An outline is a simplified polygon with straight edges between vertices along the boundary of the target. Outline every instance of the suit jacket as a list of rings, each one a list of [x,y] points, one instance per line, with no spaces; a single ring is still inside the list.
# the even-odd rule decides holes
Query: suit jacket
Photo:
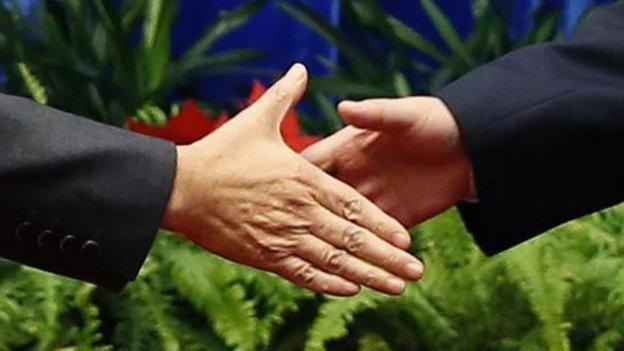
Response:
[[[115,291],[121,290],[125,284],[135,278],[151,246],[167,204],[174,176],[176,159],[175,147],[170,143],[146,137],[51,109],[22,98],[0,95],[0,256],[42,269],[94,283]]]
[[[455,114],[473,165],[479,204],[461,204],[460,210],[468,228],[486,253],[496,253],[571,219],[624,201],[624,164],[622,160],[624,149],[624,0],[594,12],[581,30],[567,42],[538,45],[514,52],[450,84],[437,94]]]

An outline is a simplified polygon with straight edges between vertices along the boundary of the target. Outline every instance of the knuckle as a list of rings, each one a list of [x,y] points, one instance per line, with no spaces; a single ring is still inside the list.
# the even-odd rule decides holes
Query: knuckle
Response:
[[[324,222],[320,222],[322,223],[315,223],[312,228],[315,233],[317,233],[317,236],[323,237],[327,237],[327,234],[331,233],[331,228],[329,224]]]
[[[398,266],[398,260],[397,255],[387,253],[389,254],[384,255],[384,256],[380,262],[382,266],[387,267],[394,267]]]
[[[326,256],[325,260],[328,268],[333,271],[338,272],[344,269],[346,262],[347,253],[343,250],[337,249],[335,250],[331,250]]]
[[[309,173],[304,166],[300,164],[293,168],[292,172],[292,176],[293,180],[304,183],[308,178],[308,173]]]
[[[364,275],[364,285],[369,286],[373,286],[379,281],[379,277],[374,270],[367,270]]]
[[[373,103],[375,107],[376,124],[377,122],[378,127],[383,127],[386,122],[388,118],[388,112],[386,108],[385,104],[379,101],[376,101]]]
[[[312,170],[304,164],[301,164],[293,169],[292,178],[293,181],[298,184],[304,185],[308,187],[312,187],[316,184],[318,179],[318,175]]]
[[[361,251],[364,245],[365,239],[365,235],[364,231],[352,226],[348,226],[345,230],[343,234],[343,238],[344,244],[348,251],[355,253],[357,253]]]
[[[373,229],[375,232],[379,232],[383,230],[384,228],[384,223],[381,221],[376,221],[374,225]]]
[[[292,248],[293,252],[300,253],[304,252],[309,251],[310,245],[310,237],[309,233],[302,230],[302,234],[295,234],[292,238],[291,240],[293,244],[292,243]]]
[[[279,81],[275,86],[269,90],[273,98],[274,99],[281,104],[288,104],[292,98],[289,88],[288,84],[283,81]]]
[[[312,268],[310,264],[305,263],[296,267],[293,273],[293,278],[297,281],[307,285],[311,285],[315,280],[317,276],[317,272]]]
[[[358,220],[362,214],[364,202],[360,199],[353,199],[348,201],[344,204],[343,211],[343,217],[351,221]]]
[[[372,233],[379,237],[384,239],[388,242],[396,244],[399,238],[411,240],[410,234],[400,225],[393,219],[389,220],[383,220],[375,221],[372,228]]]
[[[309,217],[310,212],[314,209],[314,202],[310,198],[301,196],[288,196],[284,201],[285,208],[290,212],[296,214],[301,217],[305,218]],[[312,224],[308,223],[308,228]]]
[[[337,231],[335,226],[322,220],[316,220],[314,224],[312,225],[311,230],[314,235],[324,240],[333,242],[333,238],[336,238]]]

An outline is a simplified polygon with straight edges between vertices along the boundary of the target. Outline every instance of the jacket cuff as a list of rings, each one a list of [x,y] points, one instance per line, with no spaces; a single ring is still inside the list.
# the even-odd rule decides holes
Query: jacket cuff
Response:
[[[473,236],[477,244],[487,256],[495,255],[528,239],[549,228],[547,224],[542,224],[535,220],[536,216],[522,180],[523,174],[516,171],[523,168],[522,160],[516,160],[510,155],[516,152],[506,153],[503,143],[498,148],[496,139],[511,135],[505,131],[513,130],[509,123],[513,124],[514,119],[501,119],[493,130],[487,131],[482,124],[484,111],[483,102],[473,96],[467,97],[466,92],[472,90],[467,86],[476,82],[459,80],[443,89],[436,94],[447,106],[456,120],[471,162],[474,182],[479,200],[475,202],[464,201],[458,205],[458,209],[467,229]]]
[[[145,174],[144,180],[136,184],[135,192],[143,201],[138,207],[145,210],[137,215],[132,212],[128,212],[128,227],[124,230],[128,233],[136,233],[132,238],[124,239],[132,241],[122,246],[128,249],[127,256],[130,260],[121,270],[129,282],[135,280],[139,273],[145,261],[154,242],[167,208],[176,173],[177,157],[176,149],[173,143],[149,137],[139,136],[143,140],[137,143],[136,153],[145,156],[140,162],[140,168]]]

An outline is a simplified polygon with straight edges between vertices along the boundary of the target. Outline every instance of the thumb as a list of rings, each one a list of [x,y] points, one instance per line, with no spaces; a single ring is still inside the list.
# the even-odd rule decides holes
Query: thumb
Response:
[[[253,104],[245,112],[254,118],[263,119],[262,125],[269,126],[279,132],[280,126],[287,112],[297,104],[305,92],[308,80],[308,74],[304,65],[297,63],[290,68],[288,72],[271,87]]]
[[[364,129],[382,131],[399,130],[409,128],[420,118],[425,115],[426,97],[408,97],[410,98],[390,99],[371,99],[358,102],[350,101],[344,101],[339,104],[338,111],[345,122],[353,126]]]

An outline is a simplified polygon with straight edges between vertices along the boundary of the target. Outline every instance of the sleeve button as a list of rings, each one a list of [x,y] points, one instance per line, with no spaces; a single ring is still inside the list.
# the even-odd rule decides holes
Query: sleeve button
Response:
[[[17,226],[14,231],[14,234],[17,239],[21,241],[25,241],[27,238],[31,238],[34,237],[35,233],[35,229],[33,224],[32,223],[28,221],[24,221]]]
[[[71,235],[66,235],[61,241],[59,247],[61,252],[65,254],[69,254],[77,252],[80,247],[79,242],[79,241],[75,236]]]
[[[53,231],[48,229],[41,232],[37,237],[37,245],[42,248],[48,248],[52,247],[54,240],[54,233]]]
[[[91,260],[96,260],[98,257],[101,250],[101,245],[97,242],[92,240],[88,240],[90,241],[87,241],[82,245],[81,252],[85,257]]]

